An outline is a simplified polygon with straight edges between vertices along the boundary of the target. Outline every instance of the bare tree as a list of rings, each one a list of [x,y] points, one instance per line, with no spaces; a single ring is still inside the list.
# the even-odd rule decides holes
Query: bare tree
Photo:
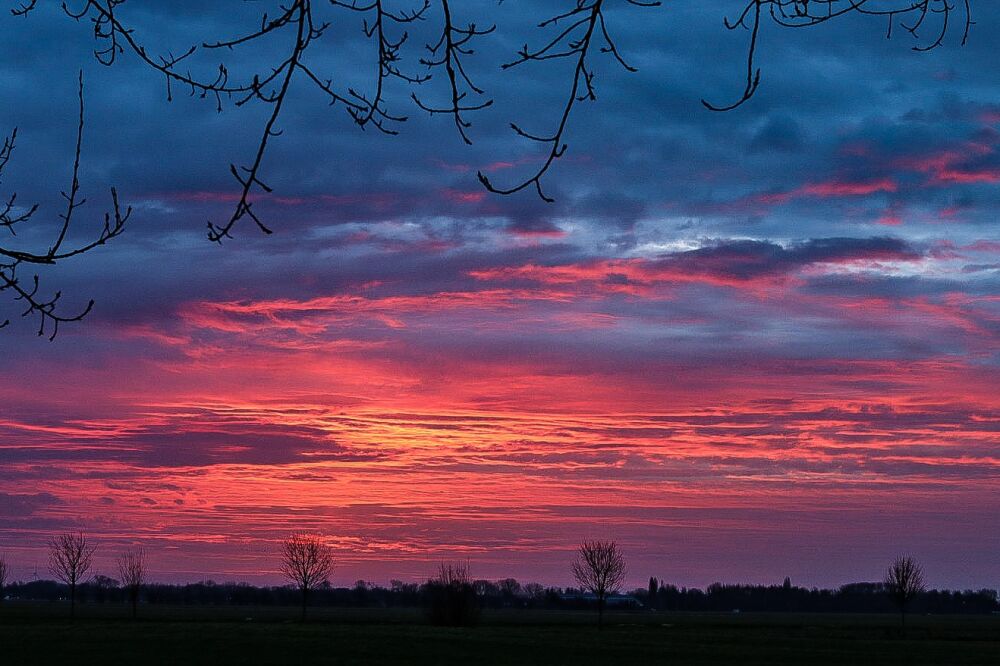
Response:
[[[294,534],[283,542],[281,571],[301,592],[302,602],[301,619],[305,620],[309,592],[328,579],[333,570],[334,562],[332,551],[318,537],[302,534]]]
[[[500,30],[504,4],[499,0],[495,12],[496,21],[483,26],[469,19],[469,5],[448,0],[414,0],[408,9],[386,0],[291,0],[262,11],[258,24],[241,35],[206,37],[200,45],[181,46],[163,55],[152,54],[127,16],[127,0],[80,0],[63,4],[64,11],[75,20],[88,19],[95,42],[94,56],[108,67],[127,54],[164,79],[168,101],[178,89],[211,101],[220,112],[228,102],[237,107],[260,105],[266,109],[258,141],[244,164],[229,166],[240,194],[231,215],[221,223],[208,222],[208,237],[217,243],[230,236],[237,223],[248,218],[264,233],[272,233],[253,207],[255,201],[273,191],[263,178],[264,160],[270,140],[280,135],[279,122],[293,88],[300,85],[314,90],[331,105],[343,107],[355,125],[395,135],[408,116],[394,109],[402,96],[429,114],[449,116],[464,144],[472,143],[469,115],[492,105],[492,96],[472,78],[468,65],[483,37]],[[498,185],[481,171],[478,180],[491,192],[505,195],[531,189],[546,202],[554,200],[543,188],[543,178],[568,149],[568,122],[577,103],[597,100],[595,82],[602,57],[630,72],[635,71],[617,42],[607,8],[612,0],[573,0],[567,8],[538,22],[538,45],[531,47],[517,35],[506,40],[524,44],[513,58],[498,59],[503,69],[571,63],[562,99],[552,113],[548,130],[525,129],[520,123],[510,123],[516,136],[539,144],[543,150],[541,165],[511,184]],[[965,44],[972,22],[972,0],[741,0],[737,16],[723,19],[726,29],[747,31],[744,88],[734,101],[723,103],[702,102],[711,111],[727,111],[751,100],[761,82],[758,51],[765,21],[778,28],[812,28],[851,14],[886,20],[888,36],[901,29],[914,39],[916,52],[936,49],[957,24]],[[372,75],[368,91],[343,86],[319,70],[337,58],[325,36],[331,24],[341,20],[340,11],[359,16],[364,37],[371,42]],[[432,22],[431,37],[413,61],[418,71],[405,64],[410,44],[406,27],[419,22]],[[660,7],[660,0],[623,0],[615,5],[614,18]],[[201,53],[220,53],[229,59],[203,74],[191,71]],[[442,83],[436,93],[418,95],[415,91],[436,78]],[[12,13],[27,17],[38,0],[25,0]],[[406,97],[394,86],[412,87]],[[230,72],[247,72],[238,78]]]
[[[111,597],[112,592],[120,587],[120,581],[102,574],[97,574],[89,581],[90,585],[94,592],[94,597],[97,602],[102,604]]]
[[[501,594],[509,604],[521,591],[521,585],[515,578],[506,578],[497,582],[497,585]]]
[[[121,210],[116,189],[111,187],[112,211],[104,215],[103,226],[93,240],[76,245],[65,243],[77,210],[87,202],[80,194],[79,172],[83,139],[84,113],[83,79],[81,73],[79,79],[79,107],[78,126],[70,188],[60,193],[65,201],[65,210],[59,214],[52,242],[46,250],[34,251],[0,245],[0,292],[10,292],[15,300],[23,306],[21,317],[38,316],[38,336],[48,335],[49,339],[54,339],[61,323],[79,321],[90,312],[94,304],[93,299],[82,309],[70,314],[64,314],[57,308],[61,291],[47,297],[40,292],[39,278],[37,274],[27,277],[21,273],[29,266],[50,266],[97,248],[122,233],[131,214],[131,207]],[[12,193],[4,203],[0,201],[0,230],[6,230],[13,236],[17,228],[33,221],[39,208],[37,203],[24,208],[17,203],[17,193]],[[3,141],[0,151],[0,179],[13,154],[18,136],[16,127]],[[10,325],[9,319],[0,319],[0,329]]]
[[[4,598],[3,593],[9,574],[9,567],[7,562],[5,553],[0,553],[0,602],[2,602]]]
[[[145,554],[142,548],[138,547],[124,552],[117,560],[119,574],[122,586],[126,588],[131,606],[133,619],[137,618],[137,605],[140,590],[146,579],[147,571]]]
[[[887,570],[883,584],[887,592],[899,609],[901,617],[901,623],[905,628],[905,614],[912,601],[922,592],[926,589],[922,569],[911,556],[899,556],[892,562]]]
[[[627,568],[623,554],[615,541],[586,541],[579,547],[577,560],[572,564],[572,572],[578,584],[595,595],[597,599],[599,628],[603,626],[603,615],[607,596],[616,592],[624,584]]]
[[[70,587],[71,617],[75,617],[76,589],[78,584],[91,568],[93,555],[96,547],[89,542],[82,532],[74,534],[68,532],[50,540],[49,569],[58,579]]]
[[[470,567],[468,563],[442,563],[439,564],[437,577],[433,581],[447,586],[472,584],[470,571]]]
[[[436,577],[427,582],[425,589],[429,597],[428,613],[431,624],[442,626],[464,627],[473,626],[478,623],[480,612],[479,600],[477,597],[476,586],[471,577],[468,563],[449,564],[441,563]]]

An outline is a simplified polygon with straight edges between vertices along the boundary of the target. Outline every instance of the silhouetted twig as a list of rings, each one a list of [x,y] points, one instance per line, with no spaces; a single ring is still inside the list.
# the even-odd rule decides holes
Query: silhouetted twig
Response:
[[[547,157],[539,169],[531,176],[515,185],[507,187],[496,187],[485,173],[478,172],[479,181],[491,192],[508,195],[533,186],[540,198],[547,202],[555,201],[545,194],[542,185],[542,178],[556,160],[563,156],[567,148],[563,138],[569,118],[576,103],[583,100],[595,101],[596,97],[593,81],[595,73],[587,64],[596,32],[605,43],[600,52],[611,54],[620,65],[629,71],[636,71],[622,57],[608,30],[603,12],[604,0],[577,0],[575,8],[539,23],[540,28],[552,27],[560,31],[539,48],[531,49],[525,44],[519,52],[517,59],[502,66],[507,69],[529,62],[539,62],[566,58],[575,61],[572,82],[555,131],[551,134],[541,135],[526,131],[516,124],[511,122],[511,127],[519,136],[549,146]],[[625,0],[628,4],[640,7],[660,6],[660,1]]]
[[[370,123],[383,133],[394,135],[399,132],[387,126],[387,122],[404,122],[406,117],[390,113],[385,106],[384,90],[387,79],[394,78],[413,84],[419,84],[429,80],[430,75],[416,76],[406,74],[399,69],[400,51],[409,36],[404,30],[397,38],[389,37],[387,24],[408,24],[422,19],[430,5],[428,0],[424,0],[423,5],[417,9],[395,13],[386,9],[384,0],[374,0],[367,4],[347,3],[340,0],[331,0],[332,5],[367,15],[372,14],[370,22],[366,15],[363,27],[364,34],[375,41],[377,52],[377,70],[374,94],[368,95],[349,88],[349,94],[361,108],[348,107],[348,111],[358,125],[364,129]]]
[[[919,32],[931,16],[937,15],[939,19],[933,37],[925,44],[919,43],[912,47],[914,51],[929,51],[941,45],[949,30],[951,14],[957,9],[951,0],[900,0],[896,6],[874,3],[870,0],[749,0],[735,20],[724,19],[725,26],[730,30],[742,28],[750,31],[746,57],[746,81],[744,90],[738,99],[731,103],[719,105],[702,100],[703,106],[714,111],[727,111],[737,108],[749,100],[757,91],[761,78],[761,70],[756,64],[756,55],[763,18],[767,15],[779,26],[789,28],[813,27],[848,14],[882,17],[887,20],[887,38],[892,38],[894,25],[898,25],[916,39],[921,39]],[[964,25],[962,40],[963,45],[967,42],[969,31],[973,24],[970,0],[962,0]]]
[[[0,292],[9,291],[14,295],[14,300],[22,302],[26,306],[21,316],[37,315],[39,319],[38,335],[43,336],[48,330],[50,340],[56,337],[60,324],[80,320],[90,312],[94,304],[92,299],[83,310],[71,315],[65,315],[56,310],[61,295],[60,291],[49,297],[41,295],[38,275],[33,275],[25,285],[19,271],[25,264],[48,265],[88,252],[121,234],[132,212],[130,207],[122,211],[116,188],[111,187],[112,211],[105,214],[103,227],[96,238],[89,242],[67,248],[63,247],[77,210],[87,202],[79,197],[79,173],[84,124],[83,78],[81,73],[79,79],[79,114],[71,182],[68,192],[61,193],[66,203],[65,211],[58,216],[61,221],[54,241],[46,252],[35,252],[0,246]],[[17,193],[9,196],[0,213],[0,227],[15,235],[16,227],[32,220],[39,207],[35,204],[24,210],[16,207]],[[10,160],[16,144],[17,132],[16,127],[0,146],[0,176]],[[0,324],[0,328],[7,326],[10,322],[5,319]]]
[[[332,105],[341,104],[357,126],[395,135],[407,116],[390,108],[388,82],[419,86],[441,71],[447,80],[449,98],[437,104],[411,91],[412,102],[431,115],[449,115],[464,143],[471,144],[469,114],[492,106],[493,98],[470,75],[464,61],[474,53],[474,41],[497,30],[495,23],[483,28],[471,21],[463,27],[454,20],[458,5],[450,0],[412,0],[412,5],[381,0],[287,0],[272,14],[262,13],[257,28],[236,37],[189,46],[175,54],[153,55],[118,12],[128,0],[79,0],[63,9],[74,19],[90,21],[97,44],[93,52],[98,61],[109,66],[128,51],[164,78],[168,101],[178,86],[194,95],[213,100],[219,112],[228,99],[237,107],[256,102],[270,107],[251,160],[244,165],[230,164],[230,171],[240,186],[240,196],[230,216],[223,223],[208,222],[208,237],[217,243],[230,236],[237,223],[249,217],[263,233],[272,233],[254,209],[254,200],[273,191],[263,178],[263,163],[270,140],[281,133],[277,126],[289,91],[297,81],[307,82]],[[543,186],[543,178],[567,149],[567,127],[577,102],[596,100],[594,50],[609,55],[627,71],[636,71],[625,58],[607,24],[605,11],[615,0],[572,0],[564,11],[538,24],[550,34],[540,47],[522,46],[515,59],[501,66],[505,70],[527,63],[567,60],[574,65],[551,132],[530,131],[515,122],[510,125],[517,136],[545,145],[547,152],[539,169],[512,185],[499,186],[481,171],[477,177],[488,190],[504,196],[532,188],[544,201],[553,201]],[[778,27],[799,28],[815,26],[851,13],[886,18],[889,37],[897,25],[920,41],[913,50],[926,51],[940,46],[954,23],[953,12],[964,17],[963,45],[973,24],[970,0],[744,0],[740,14],[724,23],[729,30],[745,29],[749,32],[743,90],[733,102],[718,104],[702,100],[707,109],[725,111],[737,108],[753,97],[762,82],[756,52],[767,17]],[[331,78],[323,78],[306,59],[309,51],[326,33],[330,23],[319,18],[320,7],[363,15],[362,34],[374,43],[373,73],[370,91],[341,87]],[[267,64],[236,80],[222,62],[205,77],[186,68],[203,51],[275,53]],[[425,20],[441,21],[419,62],[427,68],[426,74],[408,73],[401,65],[409,38],[406,25]],[[657,0],[617,0],[625,8],[650,8],[662,4]],[[24,17],[36,7],[36,0],[23,0],[11,13]],[[275,51],[270,46],[276,40],[281,46]]]
[[[477,27],[475,23],[470,23],[464,28],[456,27],[453,22],[449,0],[440,0],[443,16],[443,28],[437,43],[425,45],[430,55],[420,60],[429,69],[444,67],[448,80],[451,94],[450,103],[446,106],[435,106],[424,103],[414,92],[411,97],[419,107],[431,114],[450,114],[462,139],[469,146],[472,142],[466,131],[472,124],[462,114],[483,109],[492,105],[493,99],[487,99],[481,102],[466,102],[470,93],[479,96],[484,95],[485,91],[474,83],[463,65],[462,56],[471,55],[475,52],[469,45],[473,39],[496,31],[496,25],[483,29]]]

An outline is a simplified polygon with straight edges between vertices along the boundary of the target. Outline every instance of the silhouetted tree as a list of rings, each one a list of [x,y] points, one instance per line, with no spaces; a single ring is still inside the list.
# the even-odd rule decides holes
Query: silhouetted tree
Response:
[[[521,591],[521,585],[515,578],[507,578],[502,580],[498,581],[498,586],[501,594],[508,606]]]
[[[536,602],[544,598],[545,594],[545,587],[538,583],[528,583],[523,586],[523,591],[529,600]]]
[[[300,590],[302,603],[301,618],[305,621],[309,592],[316,587],[327,580],[333,571],[334,561],[331,549],[316,537],[303,534],[294,534],[283,542],[281,572]]]
[[[90,586],[94,590],[97,603],[103,603],[109,599],[112,595],[112,591],[119,589],[119,581],[110,577],[101,574],[97,574],[91,579]]]
[[[75,609],[77,586],[91,568],[93,555],[97,547],[88,542],[87,538],[81,532],[76,534],[66,533],[52,539],[49,546],[49,568],[53,575],[69,587],[71,607],[70,612],[71,618],[75,617]]]
[[[905,615],[909,606],[918,595],[925,590],[925,585],[922,568],[909,556],[899,556],[889,566],[883,583],[886,591],[900,611],[902,625],[905,626]]]
[[[4,598],[4,594],[3,594],[9,574],[9,569],[5,554],[0,552],[0,602],[2,602]]]
[[[424,589],[429,597],[429,619],[432,624],[443,626],[473,626],[478,623],[480,608],[475,588],[469,574],[468,564],[447,564],[441,563],[436,578],[429,580]]]
[[[147,571],[145,554],[142,548],[133,548],[120,555],[117,562],[121,583],[127,591],[132,612],[133,619],[137,618],[137,606],[140,590],[146,579]]]
[[[444,0],[413,0],[409,7],[381,0],[292,0],[264,10],[252,29],[234,36],[206,36],[200,45],[182,46],[160,56],[151,52],[128,17],[127,0],[81,0],[62,5],[72,19],[86,19],[96,43],[93,54],[108,67],[127,54],[165,80],[168,101],[178,88],[211,101],[220,112],[229,100],[237,107],[264,106],[260,137],[245,164],[229,166],[240,194],[231,215],[220,223],[209,223],[208,237],[216,242],[228,237],[240,220],[250,220],[264,233],[271,233],[253,208],[253,196],[272,192],[261,175],[269,140],[280,135],[278,122],[293,89],[300,86],[312,89],[330,104],[341,106],[357,126],[395,135],[408,117],[394,108],[402,96],[393,86],[410,87],[409,99],[422,111],[450,118],[463,142],[471,144],[469,115],[492,105],[490,94],[472,78],[468,65],[483,37],[500,29],[492,20],[481,26],[471,19],[470,4]],[[630,72],[634,71],[616,40],[608,8],[614,5],[614,19],[661,6],[660,0],[576,0],[554,13],[539,16],[537,46],[518,34],[504,41],[524,45],[500,67],[504,70],[566,62],[572,65],[547,130],[524,129],[519,123],[510,123],[516,136],[539,144],[544,151],[540,165],[509,185],[496,185],[481,171],[478,179],[489,191],[503,195],[531,189],[546,202],[554,200],[543,191],[543,176],[568,151],[567,128],[576,103],[597,100],[595,78],[601,56]],[[951,26],[961,26],[963,44],[972,25],[971,0],[740,0],[736,17],[723,19],[726,29],[746,29],[745,84],[735,101],[718,104],[702,101],[709,110],[723,111],[739,107],[755,94],[762,78],[756,55],[764,21],[779,27],[800,29],[818,26],[849,14],[886,19],[889,37],[898,26],[917,40],[921,34],[931,34],[926,41],[917,41],[915,51],[928,51],[941,45]],[[372,77],[367,90],[339,85],[321,70],[334,60],[326,34],[332,23],[341,23],[344,12],[360,17],[364,37],[371,41]],[[418,22],[432,25],[430,41],[413,46],[421,53],[407,67],[408,25]],[[225,54],[230,59],[205,74],[192,73],[191,66],[202,52]],[[25,0],[13,13],[24,17],[34,9],[38,0]],[[442,83],[437,90],[419,95],[414,91],[437,79]],[[494,15],[501,20],[500,1]]]
[[[598,617],[598,627],[603,627],[603,615],[607,595],[615,593],[624,582],[627,568],[625,560],[616,542],[612,541],[586,541],[579,547],[577,560],[572,564],[572,572],[578,584],[595,595],[597,599]]]
[[[648,603],[651,608],[655,608],[657,600],[659,585],[658,581],[656,577],[650,577],[647,591]]]

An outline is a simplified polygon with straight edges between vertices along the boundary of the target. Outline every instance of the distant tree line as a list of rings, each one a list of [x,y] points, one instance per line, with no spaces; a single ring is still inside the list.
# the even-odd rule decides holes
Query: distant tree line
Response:
[[[792,585],[748,585],[715,583],[703,589],[665,584],[659,586],[656,597],[650,600],[646,588],[629,592],[644,608],[662,611],[729,612],[737,609],[744,612],[813,612],[886,613],[899,611],[880,581],[848,584],[836,589],[805,588]],[[291,586],[256,586],[240,582],[206,581],[186,584],[151,583],[143,585],[139,603],[173,605],[227,605],[298,606],[302,600],[299,591]],[[583,591],[577,588],[547,587],[537,583],[522,583],[512,578],[500,580],[472,579],[470,583],[480,607],[488,609],[519,608],[542,609],[592,609],[595,603],[582,597]],[[360,581],[349,587],[335,587],[326,583],[311,592],[308,603],[313,607],[355,607],[400,608],[428,607],[436,581],[412,583],[395,580],[386,586]],[[976,591],[926,590],[912,601],[910,612],[916,614],[986,614],[1000,611],[997,590],[985,589]],[[129,604],[129,592],[114,579],[98,576],[77,587],[77,601],[83,603]],[[11,599],[54,601],[69,599],[67,585],[51,580],[8,583],[2,594]]]
[[[714,583],[705,589],[678,587],[668,584],[659,586],[655,597],[649,598],[647,590],[642,590],[640,600],[647,606],[656,610],[675,611],[728,612],[736,610],[747,612],[883,613],[899,612],[899,607],[883,582],[863,582],[847,584],[835,589],[824,589],[799,587],[787,582],[780,585],[747,585]],[[960,591],[938,590],[925,590],[916,595],[906,609],[911,613],[954,614],[983,614],[1000,611],[997,591],[990,589]]]
[[[474,626],[482,608],[576,609],[596,608],[600,629],[606,607],[651,611],[877,613],[898,611],[904,627],[907,612],[942,614],[976,614],[1000,612],[997,590],[927,591],[921,566],[911,556],[898,556],[890,564],[881,583],[853,583],[834,590],[797,587],[787,577],[781,585],[740,585],[715,583],[704,589],[678,587],[651,577],[647,587],[621,594],[627,570],[624,554],[615,541],[583,541],[570,568],[579,588],[546,587],[536,583],[523,584],[512,577],[495,581],[472,578],[468,564],[440,564],[437,575],[420,584],[392,580],[388,588],[359,579],[352,588],[335,588],[328,582],[336,564],[333,551],[319,536],[295,533],[282,542],[278,569],[291,585],[258,587],[243,583],[217,583],[211,580],[193,584],[175,585],[149,582],[145,552],[137,546],[123,552],[116,559],[119,580],[100,574],[88,579],[96,547],[83,533],[69,533],[51,539],[49,569],[56,579],[10,583],[7,557],[0,552],[0,599],[69,600],[72,618],[78,601],[129,604],[133,618],[137,617],[139,603],[174,605],[230,605],[285,606],[301,604],[301,619],[306,620],[307,606],[374,607],[425,607],[430,623],[451,626]]]

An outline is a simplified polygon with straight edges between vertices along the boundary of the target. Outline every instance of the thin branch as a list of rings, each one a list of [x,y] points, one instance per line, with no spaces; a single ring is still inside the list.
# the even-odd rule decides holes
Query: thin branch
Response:
[[[11,291],[15,301],[25,304],[21,317],[37,316],[39,321],[38,335],[54,339],[61,324],[81,320],[90,312],[94,304],[93,299],[80,311],[71,315],[62,314],[57,308],[62,294],[58,290],[51,297],[41,296],[39,277],[35,274],[25,284],[18,270],[24,265],[50,265],[90,251],[121,234],[132,212],[130,207],[122,210],[116,189],[111,187],[112,211],[105,214],[103,227],[95,239],[67,249],[63,248],[76,211],[87,201],[78,197],[80,188],[79,175],[84,125],[84,86],[81,72],[79,79],[79,109],[77,134],[70,187],[61,193],[66,202],[66,211],[58,216],[61,221],[55,240],[46,252],[33,252],[0,246],[0,292]],[[12,194],[0,215],[0,227],[5,227],[13,233],[15,224],[31,221],[38,208],[37,204],[20,213],[15,206],[16,194]],[[15,128],[0,148],[0,176],[7,165],[14,150],[17,132]],[[0,324],[0,328],[6,327],[10,322],[5,319]]]
[[[601,51],[612,55],[620,65],[629,71],[635,71],[622,57],[608,30],[603,13],[603,0],[577,0],[575,8],[552,17],[539,24],[540,29],[569,23],[539,48],[531,49],[525,44],[518,53],[518,58],[503,65],[502,69],[509,69],[526,63],[565,58],[575,58],[574,71],[570,88],[562,109],[556,129],[549,135],[540,135],[526,131],[513,122],[511,127],[517,135],[532,141],[548,145],[548,153],[540,168],[531,176],[510,187],[497,187],[482,170],[477,174],[480,181],[487,190],[496,194],[509,195],[533,186],[540,199],[550,203],[555,200],[544,192],[541,180],[556,160],[564,155],[568,147],[563,139],[570,116],[576,103],[583,101],[593,101],[597,99],[593,83],[595,75],[588,62],[596,29],[600,25],[600,37],[605,41]],[[660,2],[645,2],[638,0],[625,0],[628,4],[640,7],[658,7]]]
[[[348,108],[348,112],[362,129],[371,124],[383,133],[394,135],[399,132],[389,126],[389,122],[397,123],[406,122],[406,117],[390,113],[385,104],[385,90],[388,79],[396,78],[410,84],[421,84],[430,79],[430,75],[412,75],[404,73],[398,66],[402,58],[401,51],[408,38],[408,34],[405,30],[397,38],[389,37],[388,24],[407,24],[422,20],[430,5],[429,0],[424,0],[422,5],[417,9],[395,13],[388,10],[382,0],[372,0],[370,4],[360,5],[355,2],[348,3],[340,0],[330,0],[331,5],[366,15],[363,28],[364,34],[376,43],[377,67],[374,92],[370,97],[353,89],[347,91],[358,106]],[[370,23],[367,17],[368,13],[374,15]]]
[[[463,114],[484,109],[492,105],[493,99],[486,99],[480,102],[465,102],[470,93],[479,96],[484,95],[485,91],[474,83],[466,71],[461,57],[474,55],[474,50],[468,45],[473,39],[495,32],[496,24],[483,29],[477,27],[475,23],[470,23],[464,28],[458,27],[454,24],[449,0],[440,0],[443,18],[443,26],[441,34],[437,42],[425,45],[429,55],[419,61],[429,69],[444,68],[450,88],[450,102],[445,106],[438,106],[425,103],[414,92],[411,96],[418,107],[432,115],[439,114],[451,115],[457,130],[464,143],[468,145],[473,144],[467,132],[472,123],[464,118]]]
[[[891,39],[894,26],[899,26],[917,40],[921,40],[920,29],[934,16],[938,17],[935,31],[932,38],[912,47],[913,51],[926,52],[942,46],[951,26],[951,14],[957,10],[951,0],[898,0],[896,4],[887,6],[867,0],[749,0],[735,20],[725,19],[724,24],[728,30],[744,29],[750,32],[745,59],[746,75],[744,90],[735,101],[725,104],[715,104],[702,99],[703,106],[713,111],[726,111],[735,109],[751,99],[759,88],[761,72],[756,62],[764,9],[776,25],[787,28],[804,28],[817,26],[849,14],[878,17],[887,21],[886,37]],[[973,22],[970,0],[963,0],[962,15],[964,28],[961,43],[965,46]]]

